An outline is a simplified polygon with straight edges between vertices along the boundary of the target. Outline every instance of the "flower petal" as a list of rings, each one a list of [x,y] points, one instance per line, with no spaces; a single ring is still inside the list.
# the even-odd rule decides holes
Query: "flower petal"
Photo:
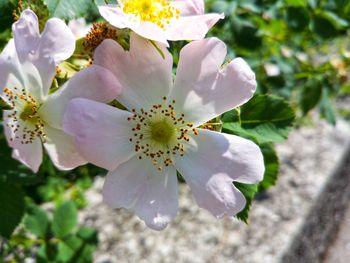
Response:
[[[32,143],[26,144],[21,143],[22,134],[17,133],[14,136],[13,129],[9,128],[13,124],[17,124],[12,122],[12,120],[7,117],[8,114],[5,110],[3,114],[4,124],[4,128],[5,136],[10,147],[13,148],[12,157],[25,165],[29,168],[35,173],[38,172],[40,166],[42,162],[43,155],[42,150],[42,144],[40,139],[36,138]],[[18,124],[23,127],[23,122]],[[17,134],[18,138],[15,138]]]
[[[37,173],[42,162],[43,154],[42,148],[42,144],[39,138],[38,138],[33,141],[33,143],[28,144],[24,144],[17,148],[14,148],[12,153],[12,157],[17,160],[19,161],[28,167],[35,173]]]
[[[135,157],[121,165],[114,171],[108,174],[104,185],[103,192],[104,201],[110,206],[114,208],[125,208],[133,211],[145,222],[147,226],[155,230],[161,230],[165,228],[172,219],[176,217],[178,206],[178,196],[176,171],[173,167],[161,172],[157,171],[150,161],[145,159],[141,160]]]
[[[97,65],[94,65],[76,74],[61,88],[47,99],[40,109],[40,115],[49,125],[58,129],[61,129],[63,116],[66,108],[70,100],[80,97],[106,103],[111,101],[119,95],[121,88],[118,81],[110,71]]]
[[[174,41],[181,40],[199,40],[204,38],[211,27],[213,27],[217,22],[219,20],[224,18],[224,14],[206,14],[204,15],[198,15],[181,17],[173,22],[170,27],[166,31],[166,39]]]
[[[16,47],[20,60],[24,60],[28,58],[29,54],[34,54],[36,51],[40,42],[40,35],[39,28],[38,19],[35,13],[31,10],[28,9],[23,11],[19,20],[13,24],[12,29],[14,37]]]
[[[57,168],[61,170],[70,170],[87,163],[80,155],[77,151],[75,147],[74,138],[71,136],[64,133],[63,131],[52,128],[53,127],[45,126],[46,137],[46,141],[44,145],[52,161]]]
[[[204,1],[202,0],[173,0],[172,3],[175,7],[179,9],[180,11],[181,16],[200,15],[204,14]]]
[[[116,76],[123,88],[117,100],[130,110],[134,108],[138,109],[143,108],[147,109],[152,107],[156,103],[160,103],[163,97],[167,96],[172,86],[172,57],[165,47],[159,46],[164,55],[164,58],[150,42],[132,33],[130,41],[130,51],[124,51],[122,47],[116,42],[112,40],[106,40],[96,49],[94,59],[95,63],[108,69]]]
[[[196,127],[225,112],[241,105],[248,101],[253,95],[257,86],[254,73],[243,59],[237,58],[232,61],[222,69],[220,69],[226,54],[226,47],[224,43],[215,37],[193,42],[185,46],[180,53],[180,59],[177,71],[177,76],[171,97],[177,101],[176,108],[176,112],[182,112],[186,115],[187,121],[193,122]]]
[[[132,135],[132,125],[126,119],[133,116],[131,113],[117,109],[113,107],[97,102],[86,99],[79,98],[71,101],[68,105],[67,110],[64,116],[63,125],[65,132],[75,137],[75,141],[77,150],[85,159],[94,164],[109,170],[113,170],[122,163],[127,161],[136,154],[132,144],[129,140]]]
[[[43,59],[53,59],[56,65],[67,59],[74,53],[75,47],[75,38],[72,32],[66,24],[61,20],[57,18],[52,18],[47,21],[43,32],[41,36],[40,45],[38,48],[39,57]]]
[[[56,73],[56,65],[69,58],[73,53],[75,49],[75,38],[72,32],[66,24],[61,20],[56,18],[52,18],[47,21],[43,32],[41,36],[39,44],[37,48],[37,53],[32,59],[33,63],[37,66],[43,81],[43,85],[44,89],[43,92],[46,96],[51,86],[54,77]]]
[[[55,18],[49,19],[46,24],[42,35],[40,35],[37,15],[31,10],[28,9],[23,11],[19,20],[14,24],[12,28],[17,51],[20,60],[25,61],[27,60],[33,63],[38,68],[43,84],[43,93],[45,96],[48,92],[55,74],[56,72],[56,65],[68,58],[73,54],[75,47],[75,37],[69,28],[62,20]]]
[[[6,87],[12,90],[15,87],[21,90],[24,86],[25,82],[23,76],[22,69],[19,62],[15,47],[14,41],[15,40],[11,39],[4,49],[0,55],[0,95],[5,101],[6,99],[3,93],[3,89]]]
[[[144,37],[144,38],[159,42],[163,44],[167,47],[169,47],[169,46],[164,30],[157,25],[153,23],[149,22],[143,22],[137,25],[131,25],[129,28],[140,36]]]
[[[234,215],[243,209],[245,205],[245,200],[242,194],[232,185],[232,181],[235,181],[247,184],[253,184],[263,180],[264,166],[263,156],[258,146],[250,141],[233,135],[223,134],[207,130],[199,129],[199,135],[193,137],[191,145],[186,149],[186,153],[184,157],[177,157],[175,167],[182,174],[189,185],[199,206],[208,210],[216,217],[230,216]]]
[[[102,17],[107,20],[110,24],[116,27],[121,29],[129,27],[131,24],[127,15],[116,5],[107,5],[103,6],[99,6],[99,11]]]

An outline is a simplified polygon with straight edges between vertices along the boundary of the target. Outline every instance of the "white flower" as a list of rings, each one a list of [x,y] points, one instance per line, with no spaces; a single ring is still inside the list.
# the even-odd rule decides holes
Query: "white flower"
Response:
[[[212,38],[191,42],[181,50],[175,83],[172,78],[172,56],[163,45],[164,60],[148,41],[132,33],[130,43],[130,51],[126,51],[113,40],[106,40],[96,49],[94,59],[95,63],[109,69],[118,80],[122,88],[122,92],[118,99],[128,110],[124,111],[98,102],[85,99],[74,99],[70,103],[65,114],[63,126],[66,132],[74,136],[78,151],[89,161],[109,170],[103,191],[104,199],[112,208],[124,208],[132,210],[151,228],[161,230],[176,216],[178,204],[177,179],[177,170],[181,173],[191,188],[198,205],[208,210],[216,217],[233,216],[245,207],[245,199],[242,193],[233,186],[232,181],[253,184],[262,180],[264,172],[263,156],[258,146],[248,140],[235,136],[202,129],[201,125],[221,114],[248,101],[256,90],[255,75],[243,59],[237,58],[222,67],[226,54],[226,45],[216,38]]]
[[[30,10],[25,10],[18,21],[13,26],[13,33],[14,37],[7,45],[0,56],[0,97],[11,106],[11,110],[4,111],[3,116],[5,133],[9,144],[13,149],[13,156],[35,172],[39,169],[43,157],[42,142],[55,166],[63,170],[72,169],[87,162],[78,154],[75,148],[72,137],[64,133],[62,129],[62,120],[65,107],[71,98],[82,97],[89,98],[105,102],[113,99],[119,92],[114,76],[105,69],[96,65],[77,74],[58,91],[50,95],[50,88],[56,72],[56,65],[71,56],[75,47],[75,39],[68,27],[61,20],[54,18],[47,22],[44,32],[40,35],[37,16]]]
[[[204,14],[204,0],[119,0],[117,5],[107,5],[99,7],[100,14],[112,25],[118,28],[129,28],[141,36],[148,39],[157,41],[168,45],[167,40],[175,41],[178,40],[196,40],[203,39],[211,27],[215,25],[217,21],[224,18],[224,14]]]

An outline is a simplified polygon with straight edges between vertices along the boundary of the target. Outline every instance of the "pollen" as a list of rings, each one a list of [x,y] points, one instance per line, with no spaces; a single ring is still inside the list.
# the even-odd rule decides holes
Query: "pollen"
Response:
[[[91,29],[88,34],[87,34],[83,43],[83,46],[87,52],[94,52],[95,49],[106,39],[112,39],[117,40],[118,38],[118,34],[117,30],[105,23],[94,23]]]
[[[15,87],[12,91],[8,88],[4,88],[4,97],[8,102],[11,108],[8,112],[7,117],[10,121],[6,124],[12,131],[13,135],[10,139],[11,141],[18,140],[23,144],[29,144],[34,142],[37,137],[41,139],[44,143],[46,140],[46,136],[44,128],[44,123],[41,119],[38,112],[40,106],[32,95],[26,92],[25,89],[20,90]]]
[[[157,25],[162,28],[164,28],[170,23],[172,19],[179,19],[180,12],[176,7],[172,6],[169,0],[126,0],[122,2],[122,8],[125,13],[133,15],[137,17],[143,22],[151,22]]]
[[[166,97],[160,99],[163,103],[159,104],[155,104],[148,110],[142,109],[138,110],[132,109],[133,116],[126,119],[131,123],[132,123],[130,131],[131,136],[129,139],[130,143],[133,143],[135,152],[139,155],[140,160],[148,158],[158,171],[163,171],[164,168],[174,164],[174,158],[176,155],[183,157],[186,151],[186,146],[190,141],[192,136],[196,136],[199,135],[199,131],[193,127],[193,124],[185,121],[185,114],[175,112],[176,101],[170,101],[170,103]]]

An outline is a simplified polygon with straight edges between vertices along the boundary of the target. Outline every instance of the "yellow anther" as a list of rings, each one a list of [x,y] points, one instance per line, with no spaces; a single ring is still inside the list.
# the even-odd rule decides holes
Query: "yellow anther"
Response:
[[[169,0],[125,0],[122,4],[122,8],[125,13],[134,15],[139,18],[143,22],[151,22],[158,25],[159,27],[163,28],[170,23],[171,20],[175,18],[179,18],[180,11],[176,7],[172,6]]]

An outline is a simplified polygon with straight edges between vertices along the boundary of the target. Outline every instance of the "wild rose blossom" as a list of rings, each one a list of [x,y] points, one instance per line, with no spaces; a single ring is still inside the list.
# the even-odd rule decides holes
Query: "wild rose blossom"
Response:
[[[223,113],[247,102],[252,96],[256,89],[255,75],[243,59],[237,58],[222,67],[226,54],[226,45],[216,37],[192,42],[181,50],[176,80],[172,80],[172,57],[163,45],[164,60],[147,40],[132,33],[130,43],[130,51],[124,51],[120,45],[112,40],[106,40],[96,49],[94,59],[95,63],[108,69],[115,75],[122,90],[117,100],[128,109],[122,110],[97,102],[86,99],[73,99],[68,105],[63,124],[65,131],[75,137],[77,148],[81,155],[90,162],[110,170],[104,185],[103,194],[105,202],[113,208],[125,208],[134,211],[151,229],[162,230],[176,216],[178,207],[177,172],[178,170],[189,185],[199,206],[208,210],[216,217],[233,216],[244,208],[246,203],[244,196],[231,182],[234,181],[249,184],[256,183],[263,179],[264,169],[263,156],[258,146],[250,141],[233,135],[223,134],[201,128],[202,124]]]
[[[64,110],[70,99],[77,97],[84,97],[106,102],[114,98],[119,92],[114,76],[107,70],[97,65],[92,66],[88,69],[77,74],[57,92],[50,94],[50,88],[56,72],[56,65],[63,60],[71,56],[75,47],[75,39],[68,27],[60,20],[55,18],[48,20],[44,31],[40,35],[37,16],[30,10],[25,10],[18,21],[13,26],[13,33],[14,37],[7,45],[0,56],[0,97],[12,108],[3,112],[3,124],[8,143],[13,149],[13,156],[37,173],[42,160],[43,153],[42,148],[43,143],[52,161],[59,169],[68,170],[87,162],[79,155],[75,148],[72,137],[64,133],[62,129],[62,121]],[[100,90],[102,85],[104,89]]]
[[[100,14],[112,25],[118,28],[129,28],[139,35],[145,38],[163,43],[168,45],[167,40],[196,40],[203,39],[211,27],[220,19],[224,18],[224,14],[204,14],[204,0],[119,0],[117,5],[107,5],[99,7]]]

